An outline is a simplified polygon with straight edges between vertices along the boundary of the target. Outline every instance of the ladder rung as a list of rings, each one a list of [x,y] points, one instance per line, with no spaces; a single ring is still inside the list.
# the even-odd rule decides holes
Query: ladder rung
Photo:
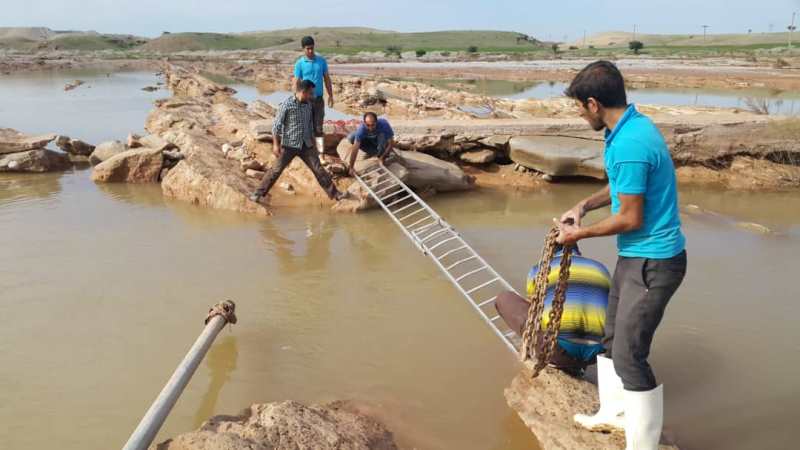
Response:
[[[433,246],[429,248],[428,247],[428,251],[432,251],[434,250],[445,243],[446,243],[453,240],[458,239],[458,236],[453,236],[451,237],[440,241]]]
[[[402,189],[401,190],[393,191],[390,192],[386,195],[378,198],[382,202],[384,202],[388,200],[392,197],[401,193],[404,192]]]
[[[472,289],[468,291],[465,292],[468,294],[470,294],[499,280],[501,278],[497,277],[496,277],[491,280],[475,287]]]
[[[459,281],[469,276],[479,272],[487,269],[487,266],[483,266],[477,269],[475,269],[462,275],[457,278],[456,277],[456,281]]]
[[[375,172],[368,175],[363,178],[365,182],[374,182],[386,176],[386,174],[378,173]],[[389,181],[392,178],[388,178]]]
[[[439,221],[438,220],[434,220],[434,221],[428,224],[419,227],[413,230],[412,229],[412,233],[415,237],[419,237],[419,234],[423,232],[429,228],[439,225]]]
[[[444,228],[439,230],[438,230],[431,233],[424,238],[421,242],[423,243],[444,232],[446,232],[450,230],[448,228]]]
[[[516,333],[515,331],[511,330],[503,335],[504,337],[509,338],[513,337]]]
[[[477,255],[473,255],[466,258],[460,260],[452,264],[445,269],[448,270],[448,271],[457,266],[463,263],[477,258]]]
[[[404,220],[422,211],[425,211],[425,208],[423,207],[407,215],[402,218],[398,219],[398,220],[402,222]]]
[[[492,322],[494,322],[499,319],[500,319],[500,316],[498,315],[493,317],[489,320]]]
[[[466,249],[469,247],[465,245],[454,249],[450,250],[446,252],[438,257],[436,259],[440,261],[449,255],[460,250]]]
[[[376,183],[371,186],[370,185],[370,189],[374,189],[373,190],[379,186],[380,186],[388,182],[390,183],[395,182],[391,179],[386,179],[388,180],[381,181]],[[389,185],[390,188],[393,185]]]
[[[418,224],[427,220],[431,219],[433,216],[429,215],[425,217],[421,219],[420,219],[413,223],[407,226],[406,228],[409,229],[414,226]]]
[[[381,195],[385,192],[395,187],[399,186],[398,184],[394,184],[383,188],[377,191],[374,191],[376,195]],[[402,192],[403,190],[401,187],[400,191],[396,191],[398,192]],[[393,195],[395,194],[390,194]]]
[[[408,208],[417,204],[419,203],[417,202],[412,202],[407,205],[402,207],[398,209],[393,211],[394,214],[396,214]]]
[[[495,296],[491,298],[485,301],[484,301],[477,305],[480,308],[496,300],[497,296]]]
[[[412,198],[412,196],[410,195],[408,195],[406,196],[394,201],[386,206],[388,208],[394,205],[410,198]],[[411,204],[416,203],[417,203],[416,200]],[[395,211],[394,211],[395,213],[397,212]]]
[[[362,177],[367,174],[375,172],[380,170],[382,168],[378,165],[374,165],[370,167],[362,173]]]

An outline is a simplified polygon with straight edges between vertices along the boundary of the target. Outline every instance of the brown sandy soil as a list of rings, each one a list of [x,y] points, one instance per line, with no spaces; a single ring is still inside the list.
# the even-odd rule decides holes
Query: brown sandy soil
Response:
[[[101,59],[86,55],[58,54],[50,55],[45,54],[41,55],[0,55],[0,76],[16,73],[78,69],[87,69],[106,70],[110,72],[133,70],[158,70],[160,62],[156,60],[123,59],[119,60]]]

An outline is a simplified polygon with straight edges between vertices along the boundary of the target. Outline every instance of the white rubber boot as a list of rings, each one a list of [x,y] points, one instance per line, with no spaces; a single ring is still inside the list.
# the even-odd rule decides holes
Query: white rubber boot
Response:
[[[622,381],[615,372],[613,362],[609,357],[597,356],[598,388],[600,407],[596,414],[592,415],[576,414],[573,419],[581,426],[592,431],[606,431],[623,430],[625,426],[623,414],[624,410],[623,389]]]
[[[626,450],[658,450],[663,422],[663,384],[652,390],[642,392],[624,391],[625,421]]]

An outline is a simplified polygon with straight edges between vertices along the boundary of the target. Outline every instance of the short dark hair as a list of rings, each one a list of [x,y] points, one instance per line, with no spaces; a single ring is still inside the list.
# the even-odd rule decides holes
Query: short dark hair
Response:
[[[315,83],[310,80],[304,79],[298,83],[298,87],[297,91],[300,92],[315,88]]]
[[[301,40],[301,47],[304,48],[310,46],[315,46],[315,42],[312,36],[304,36]]]
[[[585,106],[589,98],[593,98],[604,107],[610,108],[623,107],[627,106],[624,78],[618,68],[612,62],[600,60],[589,64],[577,74],[565,92],[566,97],[578,100]]]
[[[370,116],[377,122],[378,116],[377,118],[377,114],[371,111],[370,111],[363,113],[363,120],[366,121],[366,118]]]

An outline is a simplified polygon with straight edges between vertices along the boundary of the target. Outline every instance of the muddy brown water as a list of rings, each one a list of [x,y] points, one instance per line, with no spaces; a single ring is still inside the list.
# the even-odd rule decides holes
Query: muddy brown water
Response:
[[[338,216],[321,209],[288,209],[267,220],[208,210],[164,199],[157,186],[95,185],[84,168],[59,174],[0,176],[0,303],[5,321],[0,333],[0,448],[108,449],[121,446],[200,330],[207,306],[226,297],[238,303],[240,323],[219,337],[163,428],[160,439],[198,427],[209,415],[234,413],[251,403],[293,399],[310,403],[350,398],[368,404],[408,449],[536,449],[533,437],[506,405],[501,392],[519,368],[514,358],[446,281],[381,212]],[[800,351],[800,331],[794,326],[800,289],[792,278],[800,249],[800,194],[757,194],[683,188],[681,200],[721,213],[684,216],[690,259],[689,275],[671,304],[655,342],[652,361],[666,392],[666,426],[686,449],[792,448],[800,390],[796,381]],[[436,197],[431,202],[499,272],[520,290],[552,217],[598,186],[591,184],[565,184],[530,193],[477,192]],[[18,82],[52,101],[39,103],[39,115],[18,114],[29,107],[26,96],[15,96],[7,78],[0,78],[4,101],[0,124],[28,131],[66,132],[89,141],[119,137],[140,127],[153,98],[138,89],[150,74],[121,74],[115,99],[65,116],[61,81],[76,78],[71,74],[57,74],[38,82],[34,76]],[[585,242],[583,252],[613,267],[615,246],[610,238]],[[735,220],[762,222],[776,231],[765,236],[732,226]],[[129,107],[124,132],[117,106]]]

